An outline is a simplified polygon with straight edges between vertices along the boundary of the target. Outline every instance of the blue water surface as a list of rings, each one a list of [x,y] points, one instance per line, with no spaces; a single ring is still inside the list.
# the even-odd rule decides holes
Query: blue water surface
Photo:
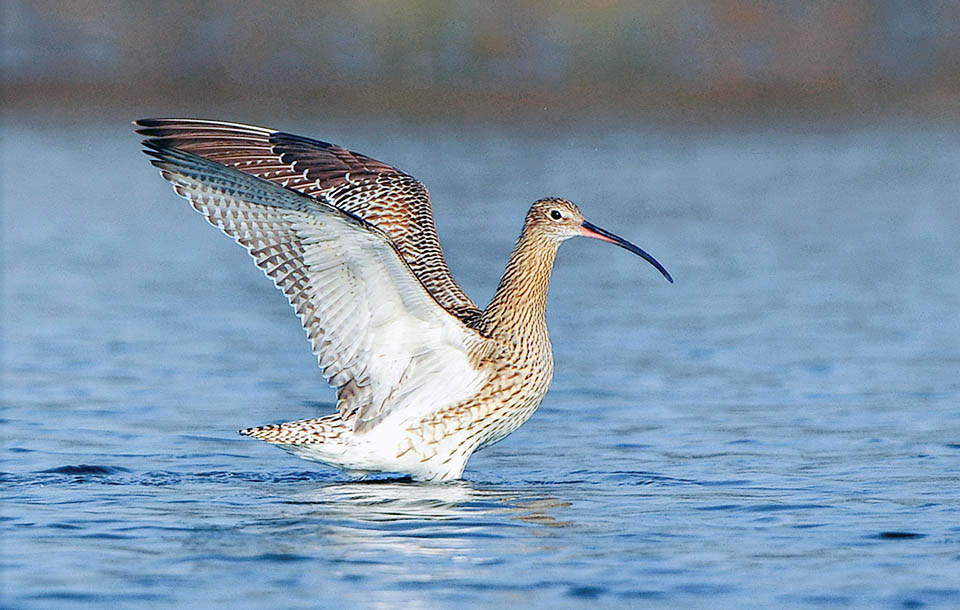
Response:
[[[678,281],[672,286],[630,253],[595,241],[573,240],[562,247],[547,312],[557,362],[553,386],[537,414],[514,435],[471,459],[462,482],[435,486],[395,480],[359,482],[235,434],[240,427],[317,416],[334,408],[294,314],[242,251],[176,198],[139,151],[126,118],[80,125],[8,116],[3,135],[2,447],[0,605],[12,608],[126,607],[289,608],[336,607],[767,607],[960,608],[960,130],[892,122],[843,130],[825,126],[699,128],[588,125],[554,133],[505,126],[282,122],[276,126],[342,143],[411,172],[432,188],[440,233],[454,274],[478,302],[489,300],[529,204],[543,195],[568,196],[595,223],[635,241],[662,261]]]

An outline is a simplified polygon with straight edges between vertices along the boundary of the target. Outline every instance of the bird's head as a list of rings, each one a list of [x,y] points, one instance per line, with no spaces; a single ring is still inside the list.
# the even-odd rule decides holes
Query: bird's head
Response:
[[[673,279],[664,267],[649,254],[637,246],[587,221],[574,203],[561,198],[546,198],[535,202],[530,209],[526,218],[524,232],[540,238],[552,241],[557,245],[569,238],[580,236],[589,237],[617,245],[643,258],[659,270],[666,279],[672,283]]]

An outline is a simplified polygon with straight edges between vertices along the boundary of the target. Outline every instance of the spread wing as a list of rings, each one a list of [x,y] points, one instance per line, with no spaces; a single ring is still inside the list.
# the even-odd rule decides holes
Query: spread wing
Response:
[[[298,191],[366,220],[384,232],[425,287],[446,310],[470,324],[477,322],[481,312],[453,279],[442,253],[435,226],[429,194],[424,185],[412,177],[386,164],[326,142],[259,127],[216,121],[189,119],[144,119],[137,122],[139,132],[157,143],[189,152]]]
[[[474,366],[471,356],[484,339],[441,306],[414,275],[386,234],[366,221],[319,200],[196,155],[170,147],[165,140],[145,140],[144,146],[165,179],[205,218],[248,250],[257,264],[285,294],[301,319],[325,377],[338,391],[338,406],[344,419],[352,418],[357,431],[371,427],[392,413],[418,418],[467,397],[481,386],[485,375]]]

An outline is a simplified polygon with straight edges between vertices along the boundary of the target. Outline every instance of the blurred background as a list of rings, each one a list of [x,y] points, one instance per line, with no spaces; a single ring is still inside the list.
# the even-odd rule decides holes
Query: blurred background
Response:
[[[0,606],[7,607],[535,607],[768,607],[959,608],[960,428],[960,2],[946,0],[434,2],[430,1],[268,2],[157,2],[0,0],[0,433]],[[470,459],[463,483],[447,486],[348,483],[342,474],[235,435],[236,428],[324,415],[335,407],[294,314],[244,252],[204,223],[146,161],[129,121],[141,117],[177,115],[256,123],[340,144],[408,171],[430,187],[443,248],[457,281],[482,306],[492,295],[531,201],[554,194],[577,202],[588,219],[646,248],[671,271],[676,285],[625,251],[591,240],[572,240],[560,249],[547,311],[556,364],[555,380],[538,413],[507,439]]]
[[[166,106],[186,109],[223,104],[264,115],[346,113],[398,114],[419,117],[524,115],[537,121],[611,113],[618,116],[691,119],[748,118],[772,113],[850,119],[878,113],[956,120],[960,67],[960,3],[944,0],[874,0],[661,2],[602,0],[553,2],[441,2],[435,1],[227,2],[215,0],[147,3],[89,0],[65,2],[5,0],[2,5],[4,98],[6,107],[27,108],[51,104],[70,111]]]

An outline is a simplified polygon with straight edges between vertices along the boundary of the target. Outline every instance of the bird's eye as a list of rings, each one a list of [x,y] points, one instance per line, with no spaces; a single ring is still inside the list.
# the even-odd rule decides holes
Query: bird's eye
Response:
[[[550,212],[550,217],[554,220],[560,220],[562,217],[562,213],[555,209]]]

